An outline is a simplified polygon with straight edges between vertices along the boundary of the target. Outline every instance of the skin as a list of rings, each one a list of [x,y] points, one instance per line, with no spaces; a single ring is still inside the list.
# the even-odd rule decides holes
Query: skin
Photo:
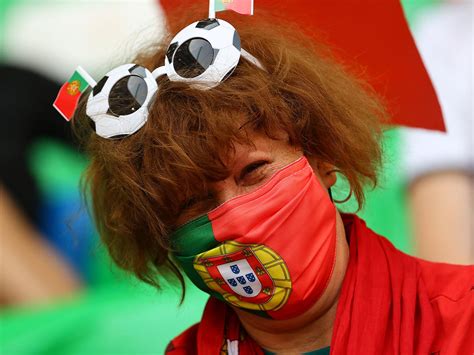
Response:
[[[45,243],[44,239],[26,219],[23,214],[17,207],[4,188],[0,184],[0,306],[6,306],[49,303],[61,298],[70,297],[78,293],[82,287],[80,282],[70,267],[55,251],[52,247]]]
[[[250,336],[262,347],[278,354],[297,354],[310,351],[330,345],[337,304],[349,257],[349,251],[343,224],[339,212],[337,212],[337,233],[336,261],[335,268],[327,288],[317,302],[304,314],[289,320],[271,320],[255,315],[234,307],[242,325]],[[291,146],[283,134],[281,139],[271,139],[264,135],[253,132],[249,132],[253,146],[235,144],[235,155],[228,159],[228,165],[231,171],[230,176],[221,181],[209,185],[217,205],[239,195],[250,192],[263,184],[278,170],[301,157],[303,153],[299,147]],[[334,167],[316,159],[308,158],[316,176],[327,189],[336,183]],[[193,216],[184,214],[181,223]]]
[[[409,196],[415,239],[415,247],[417,256],[423,259],[432,261],[467,265],[474,263],[474,246],[472,242],[472,233],[473,229],[472,218],[474,206],[474,181],[470,175],[462,171],[442,171],[423,176],[413,182],[409,189]]]

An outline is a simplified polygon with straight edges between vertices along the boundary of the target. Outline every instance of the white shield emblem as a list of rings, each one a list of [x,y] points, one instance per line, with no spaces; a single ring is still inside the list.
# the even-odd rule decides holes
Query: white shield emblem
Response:
[[[260,293],[262,286],[255,272],[250,265],[247,260],[243,259],[216,266],[216,267],[227,284],[234,292],[243,297],[249,298],[257,296]]]

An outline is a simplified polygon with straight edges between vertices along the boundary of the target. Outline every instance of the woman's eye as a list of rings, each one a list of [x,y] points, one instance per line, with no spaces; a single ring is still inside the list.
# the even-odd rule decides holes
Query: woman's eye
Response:
[[[192,196],[185,201],[181,206],[182,211],[195,208],[199,206],[206,205],[207,205],[212,201],[214,200],[214,196],[210,193],[206,194],[208,195],[202,195]]]
[[[211,193],[206,196],[198,196],[192,197],[185,201],[181,206],[181,211],[178,217],[177,224],[178,225],[182,224],[204,213],[206,213],[210,210],[216,207],[216,202],[214,197]]]
[[[241,172],[239,178],[240,181],[244,181],[247,179],[255,177],[257,174],[261,169],[263,167],[269,162],[265,161],[258,161],[250,164],[244,167]]]

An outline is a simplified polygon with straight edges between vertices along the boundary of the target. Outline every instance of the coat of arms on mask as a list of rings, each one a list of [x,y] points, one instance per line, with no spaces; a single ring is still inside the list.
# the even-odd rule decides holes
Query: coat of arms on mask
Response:
[[[280,309],[287,301],[291,291],[291,281],[288,269],[282,258],[273,250],[263,245],[257,244],[245,244],[229,241],[221,244],[215,248],[200,254],[194,259],[194,268],[209,288],[223,297],[225,301],[238,307],[258,311],[272,311]]]

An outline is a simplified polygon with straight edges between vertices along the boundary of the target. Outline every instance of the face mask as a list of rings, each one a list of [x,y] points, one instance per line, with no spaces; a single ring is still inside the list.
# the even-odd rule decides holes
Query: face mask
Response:
[[[302,314],[314,305],[326,288],[331,276],[335,261],[336,235],[336,210],[327,193],[318,180],[307,160],[303,157],[275,173],[267,183],[250,193],[231,199],[210,212],[182,226],[171,236],[175,249],[174,258],[197,287],[213,296],[234,306],[274,319],[288,319]]]

